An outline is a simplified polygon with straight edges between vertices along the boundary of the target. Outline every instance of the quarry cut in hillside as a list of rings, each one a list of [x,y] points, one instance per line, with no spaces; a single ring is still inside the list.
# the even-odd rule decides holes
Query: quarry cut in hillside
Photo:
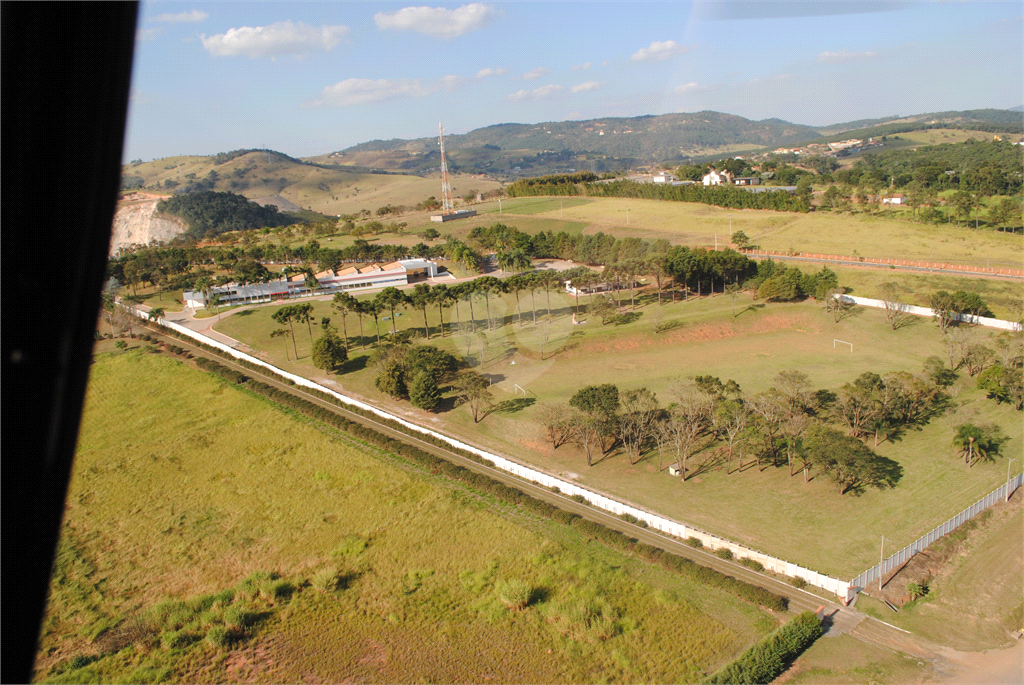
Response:
[[[119,200],[114,219],[109,254],[114,256],[122,249],[132,245],[147,245],[153,242],[168,241],[187,230],[188,226],[184,221],[175,217],[156,214],[156,205],[166,196],[144,193],[134,193]]]

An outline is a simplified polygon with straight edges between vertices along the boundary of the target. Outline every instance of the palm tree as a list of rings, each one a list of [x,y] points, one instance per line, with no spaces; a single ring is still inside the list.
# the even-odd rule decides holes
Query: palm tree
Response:
[[[972,424],[968,423],[959,427],[953,439],[953,446],[959,454],[963,455],[966,463],[971,467],[978,461],[990,458],[998,452],[1000,446],[998,440],[983,429]]]
[[[311,327],[311,323],[313,311],[313,305],[309,303],[306,303],[294,306],[294,314],[296,321],[306,323],[309,330],[309,335],[312,346],[313,341]]]
[[[517,304],[517,313],[520,326],[523,325],[522,320],[519,293],[526,288],[524,281],[523,276],[518,275],[514,275],[504,280],[505,291],[514,293]]]
[[[379,347],[381,343],[378,315],[383,312],[383,305],[375,299],[373,300],[367,300],[362,302],[362,306],[365,312],[373,316],[374,318],[377,341]]]
[[[536,326],[537,321],[535,295],[536,289],[541,286],[541,281],[542,275],[536,271],[522,276],[524,288],[529,290],[531,295],[532,305],[533,322]]]
[[[474,281],[478,291],[484,293],[487,312],[487,318],[488,328],[490,331],[491,325],[491,318],[489,306],[489,295],[492,293],[501,293],[504,289],[502,283],[497,278],[490,276],[485,276]]]
[[[156,321],[164,316],[165,312],[164,308],[153,308],[148,313],[148,319],[151,321]]]

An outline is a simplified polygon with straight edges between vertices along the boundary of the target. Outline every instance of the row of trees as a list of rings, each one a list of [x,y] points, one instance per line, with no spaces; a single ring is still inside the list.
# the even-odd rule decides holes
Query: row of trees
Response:
[[[892,487],[900,478],[903,470],[896,462],[876,454],[870,445],[898,439],[904,432],[924,426],[949,400],[943,385],[928,375],[897,372],[882,375],[865,373],[836,392],[813,389],[807,375],[794,370],[779,372],[771,389],[745,396],[734,380],[723,383],[715,376],[698,376],[688,381],[678,380],[669,385],[669,406],[661,407],[655,394],[645,387],[621,392],[614,384],[583,387],[565,404],[542,404],[537,417],[554,449],[571,442],[584,451],[589,466],[620,448],[632,465],[658,452],[659,471],[672,464],[685,481],[691,476],[721,467],[730,475],[751,468],[788,467],[791,476],[801,471],[806,482],[813,468],[835,482],[840,493],[858,492],[868,487]],[[746,462],[743,454],[752,455],[752,461]]]

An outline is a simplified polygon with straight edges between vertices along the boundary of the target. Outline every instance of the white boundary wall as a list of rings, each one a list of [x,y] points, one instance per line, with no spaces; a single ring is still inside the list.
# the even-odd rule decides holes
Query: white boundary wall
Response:
[[[347,404],[400,424],[408,429],[440,439],[452,446],[484,458],[497,468],[548,488],[556,487],[569,498],[578,494],[593,506],[616,515],[628,514],[647,523],[649,527],[684,540],[691,537],[699,539],[705,548],[712,550],[729,549],[736,559],[751,559],[761,563],[767,570],[790,577],[803,579],[809,584],[833,593],[845,603],[851,601],[858,591],[850,582],[840,580],[768,555],[745,546],[601,495],[578,485],[467,444],[448,436],[407,421],[368,404],[343,395],[303,377],[290,373],[178,324],[159,318],[159,324],[250,363],[264,367],[300,386],[326,393]],[[147,313],[128,307],[129,311],[145,320],[149,320]]]
[[[999,329],[1013,331],[1021,331],[1021,324],[1009,321],[985,317],[974,316],[967,314],[954,314],[953,318],[959,321]],[[836,296],[843,302],[863,306],[886,309],[886,301],[841,294]],[[934,309],[912,305],[897,303],[900,311],[920,316],[934,317]]]

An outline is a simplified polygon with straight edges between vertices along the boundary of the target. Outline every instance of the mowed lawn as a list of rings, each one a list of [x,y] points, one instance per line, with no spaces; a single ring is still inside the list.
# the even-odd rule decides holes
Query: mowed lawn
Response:
[[[492,501],[347,440],[178,361],[136,350],[98,355],[92,368],[58,561],[63,581],[53,586],[37,663],[37,680],[118,682],[161,674],[160,681],[219,682],[242,679],[276,682],[320,681],[573,682],[694,681],[731,658],[777,624],[774,618],[746,603],[580,538],[573,530]],[[165,598],[185,600],[231,588],[255,571],[275,572],[298,588],[290,601],[267,604],[251,639],[228,647],[164,638],[103,652],[104,633],[132,624]],[[528,608],[509,613],[500,602],[501,584],[520,580],[534,590]],[[338,569],[348,578],[346,589],[324,594],[307,584],[323,569]],[[75,655],[89,666],[58,674]]]
[[[328,377],[309,363],[310,338],[305,328],[296,329],[300,361],[286,362],[284,343],[271,339],[273,306],[227,317],[217,329],[255,348],[270,361],[477,444],[504,453],[669,516],[774,555],[838,577],[851,578],[876,562],[881,534],[903,546],[996,488],[1006,476],[1006,457],[968,469],[954,454],[950,444],[956,425],[968,421],[999,425],[1008,438],[1000,454],[1020,454],[1022,441],[1020,413],[985,398],[972,379],[962,372],[948,413],[877,447],[877,452],[900,463],[904,475],[895,489],[840,496],[831,482],[816,475],[806,485],[800,473],[791,478],[787,468],[751,468],[752,457],[744,447],[746,469],[728,476],[723,469],[707,471],[683,483],[660,470],[656,449],[634,466],[618,451],[588,469],[584,455],[570,444],[551,450],[536,419],[540,403],[565,402],[582,386],[612,382],[622,390],[646,386],[657,394],[662,407],[672,401],[667,391],[672,380],[708,374],[737,381],[747,397],[771,386],[779,371],[795,368],[808,376],[814,387],[835,391],[865,372],[920,371],[930,355],[945,359],[946,349],[935,323],[918,317],[896,332],[890,329],[881,311],[861,308],[837,324],[817,303],[763,304],[743,294],[664,304],[660,334],[653,333],[658,307],[651,293],[645,295],[632,323],[601,326],[597,319],[575,327],[571,321],[572,297],[553,293],[554,321],[533,325],[530,295],[521,296],[524,326],[519,325],[513,296],[490,297],[492,315],[505,317],[506,326],[486,333],[483,298],[474,301],[478,333],[438,337],[436,309],[428,311],[432,343],[467,356],[491,377],[497,409],[475,425],[466,407],[455,407],[450,397],[434,415],[388,398],[373,387],[373,370],[366,365],[369,350],[359,350],[356,318],[347,317],[353,357],[342,374]],[[423,329],[422,313],[409,309],[399,320],[399,328]],[[327,302],[316,304],[315,317],[333,316]],[[546,294],[537,292],[538,316],[546,314]],[[372,319],[364,323],[365,343],[373,342]],[[994,334],[978,328],[974,332],[982,342]],[[463,322],[468,321],[468,305],[459,305]],[[835,339],[853,344],[853,353]],[[546,335],[544,360],[539,350]],[[445,325],[456,317],[449,309]]]
[[[766,249],[783,252],[790,251],[942,262],[1019,269],[1024,258],[1024,240],[1023,236],[949,225],[929,225],[903,220],[888,219],[884,216],[840,215],[820,210],[806,214],[760,210],[736,210],[695,203],[619,198],[589,198],[578,204],[570,204],[570,198],[560,210],[557,198],[545,200],[551,209],[541,212],[533,211],[546,205],[536,204],[541,198],[522,198],[524,209],[533,217],[549,217],[588,223],[587,233],[601,231],[621,237],[633,234],[650,240],[659,234],[675,243],[691,245],[713,245],[716,233],[719,244],[727,244],[732,232],[742,230],[755,243]],[[515,224],[510,216],[504,223]]]

